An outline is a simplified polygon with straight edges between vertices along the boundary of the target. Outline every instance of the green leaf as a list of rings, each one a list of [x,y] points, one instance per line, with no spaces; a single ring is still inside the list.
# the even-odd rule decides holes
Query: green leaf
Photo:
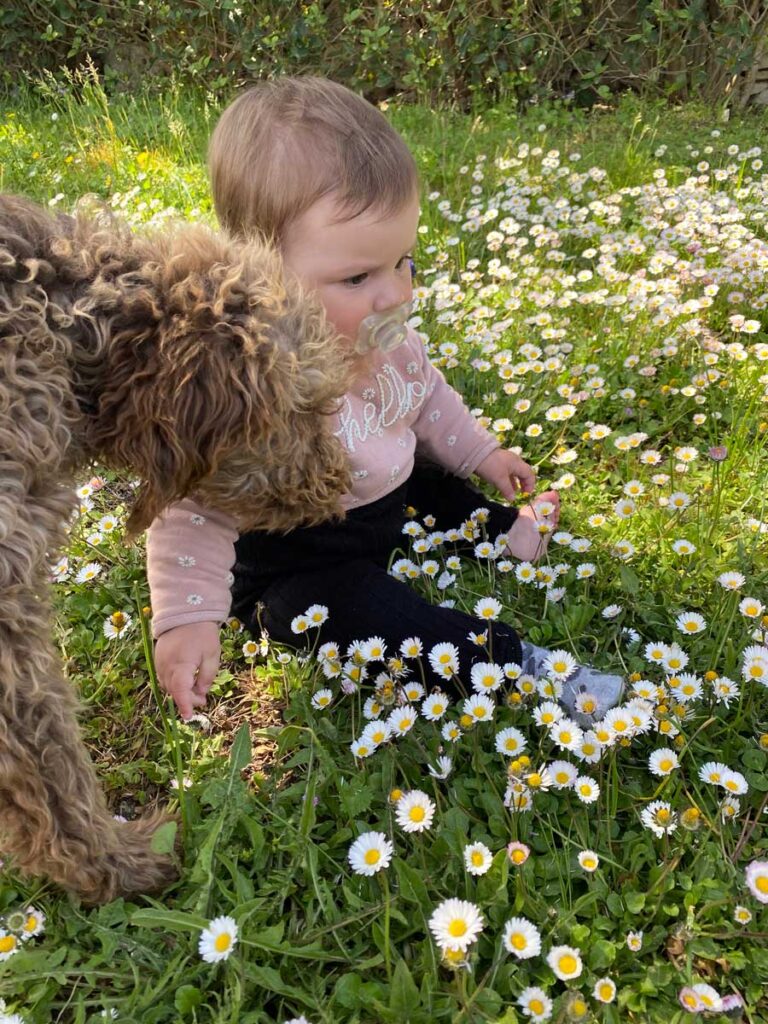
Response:
[[[187,984],[177,989],[174,999],[174,1004],[179,1013],[183,1015],[187,1015],[194,1009],[201,1005],[202,1001],[202,993],[197,987]]]
[[[741,761],[744,766],[759,772],[764,771],[768,760],[768,756],[765,751],[755,748],[748,748],[743,753],[741,757]]]
[[[420,1005],[419,992],[414,982],[408,967],[404,960],[400,959],[396,965],[390,988],[390,1009],[401,1016],[403,1021],[407,1021],[414,1010]]]
[[[631,891],[624,894],[624,902],[629,913],[634,914],[638,914],[644,908],[646,900],[646,893]]]
[[[150,845],[153,852],[160,855],[171,854],[174,849],[175,839],[177,832],[177,821],[167,821],[158,827],[152,836]]]
[[[136,927],[153,928],[158,927],[168,931],[179,932],[188,932],[200,930],[208,926],[208,920],[198,915],[156,908],[136,910],[130,917],[130,923]]]
[[[425,911],[429,910],[432,903],[421,873],[411,866],[405,860],[397,858],[394,862],[400,888],[400,895],[406,902],[418,904]]]
[[[614,962],[616,955],[616,945],[608,940],[604,939],[599,939],[591,947],[587,960],[589,967],[596,971],[604,971]]]
[[[640,581],[636,573],[627,565],[621,564],[619,568],[621,583],[623,589],[632,595],[636,595],[640,589]]]
[[[370,787],[365,783],[352,785],[347,783],[339,786],[339,794],[342,805],[349,817],[354,819],[370,808],[374,794]]]

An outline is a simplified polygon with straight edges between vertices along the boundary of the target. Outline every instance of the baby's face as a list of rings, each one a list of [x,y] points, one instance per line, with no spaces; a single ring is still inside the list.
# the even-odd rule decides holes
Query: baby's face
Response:
[[[329,320],[343,338],[354,344],[361,321],[372,314],[388,311],[412,299],[410,259],[415,243],[419,217],[419,205],[417,196],[397,213],[383,217],[381,211],[373,208],[347,220],[337,220],[340,213],[336,198],[330,195],[319,200],[287,227],[283,235],[281,248],[285,263],[298,277],[304,286],[317,292],[324,306]]]

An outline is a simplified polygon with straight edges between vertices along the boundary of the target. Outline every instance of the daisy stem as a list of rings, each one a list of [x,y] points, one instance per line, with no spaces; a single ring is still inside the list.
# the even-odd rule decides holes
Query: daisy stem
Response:
[[[385,870],[380,876],[384,895],[384,946],[385,966],[388,982],[391,982],[392,973],[391,968],[390,943],[390,892],[387,874]]]

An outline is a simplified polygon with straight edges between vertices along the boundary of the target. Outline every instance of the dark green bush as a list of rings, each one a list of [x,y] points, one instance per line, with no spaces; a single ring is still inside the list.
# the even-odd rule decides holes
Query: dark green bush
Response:
[[[512,94],[522,101],[571,94],[584,103],[617,88],[718,100],[731,88],[737,75],[752,66],[768,25],[768,6],[761,0],[405,0],[363,0],[359,3],[335,0],[209,0],[23,0],[0,10],[0,56],[7,89],[28,74],[76,67],[90,58],[103,75],[109,90],[134,90],[138,85],[169,76],[216,90],[232,87],[247,79],[284,73],[320,73],[334,77],[377,101],[399,93],[428,102],[453,102],[465,108]]]

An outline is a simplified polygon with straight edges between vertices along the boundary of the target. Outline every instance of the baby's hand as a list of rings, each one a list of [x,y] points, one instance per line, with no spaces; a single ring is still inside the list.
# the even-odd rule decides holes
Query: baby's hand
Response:
[[[493,485],[506,500],[513,501],[519,493],[532,493],[535,487],[536,479],[534,470],[519,456],[508,450],[500,448],[494,451],[477,466],[475,472],[480,478]]]
[[[155,664],[161,688],[172,697],[182,718],[186,720],[192,716],[195,708],[205,705],[208,692],[218,671],[220,656],[219,625],[213,622],[200,622],[177,627],[161,635],[155,645]]]

